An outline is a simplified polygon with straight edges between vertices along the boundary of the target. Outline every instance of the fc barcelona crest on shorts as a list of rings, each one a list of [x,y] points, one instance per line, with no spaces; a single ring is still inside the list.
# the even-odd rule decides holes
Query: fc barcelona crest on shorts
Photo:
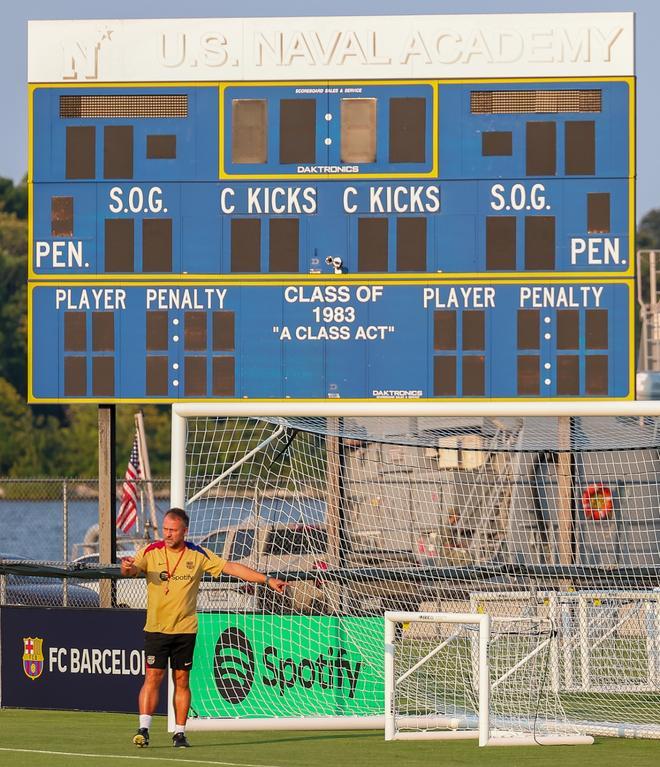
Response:
[[[28,677],[33,680],[37,679],[42,673],[44,665],[44,658],[42,649],[43,645],[43,639],[36,637],[23,638],[24,650],[22,658],[23,662],[23,670]]]

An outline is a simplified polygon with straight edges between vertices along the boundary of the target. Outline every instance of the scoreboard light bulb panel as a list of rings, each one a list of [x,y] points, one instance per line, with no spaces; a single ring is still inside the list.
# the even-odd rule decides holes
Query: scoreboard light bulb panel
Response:
[[[629,182],[625,179],[600,179],[497,181],[373,181],[331,182],[302,179],[298,182],[257,181],[222,183],[127,182],[34,184],[32,270],[34,278],[160,275],[180,279],[185,276],[220,277],[299,275],[329,271],[324,266],[327,258],[338,256],[349,273],[474,275],[509,276],[526,272],[628,275],[632,269],[629,232]]]
[[[632,394],[631,286],[625,281],[597,283],[565,280],[558,282],[399,284],[240,285],[211,283],[176,286],[164,284],[31,285],[30,294],[30,398],[31,402],[248,399],[480,399],[630,398]]]
[[[71,86],[32,86],[31,209],[31,278],[88,279],[157,275],[175,278],[319,273],[327,256],[340,257],[349,273],[480,275],[510,276],[514,273],[632,275],[632,79],[577,80],[269,83],[233,85]]]

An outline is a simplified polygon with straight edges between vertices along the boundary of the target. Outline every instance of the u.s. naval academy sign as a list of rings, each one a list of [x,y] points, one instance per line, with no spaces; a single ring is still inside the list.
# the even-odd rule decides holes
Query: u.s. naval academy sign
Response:
[[[368,78],[519,77],[522,70],[529,77],[633,75],[633,13],[578,13],[570,14],[526,14],[299,18],[29,21],[29,82],[46,82],[227,81],[258,79],[281,72],[281,78]]]

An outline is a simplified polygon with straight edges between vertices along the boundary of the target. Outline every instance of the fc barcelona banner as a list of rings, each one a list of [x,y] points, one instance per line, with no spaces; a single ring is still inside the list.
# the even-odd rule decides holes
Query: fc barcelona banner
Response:
[[[1,607],[0,612],[1,671],[1,693],[0,704],[4,707],[71,709],[94,711],[134,712],[144,672],[143,629],[146,614],[141,610],[117,610],[49,608]],[[166,713],[166,692],[163,688],[158,713]]]

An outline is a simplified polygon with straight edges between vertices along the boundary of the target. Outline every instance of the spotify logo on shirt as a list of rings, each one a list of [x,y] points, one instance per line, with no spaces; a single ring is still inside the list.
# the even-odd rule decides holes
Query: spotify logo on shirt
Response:
[[[230,703],[235,704],[242,702],[248,695],[253,684],[255,672],[255,657],[251,643],[245,633],[236,627],[230,627],[221,633],[215,648],[215,654],[214,673],[216,686],[221,696]]]

